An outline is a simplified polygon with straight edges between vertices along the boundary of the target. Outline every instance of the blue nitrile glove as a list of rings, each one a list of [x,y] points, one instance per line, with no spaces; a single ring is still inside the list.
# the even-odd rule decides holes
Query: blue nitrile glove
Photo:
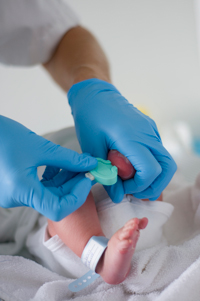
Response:
[[[37,167],[44,165],[56,166],[58,170],[62,168],[70,172],[83,172],[88,171],[96,167],[97,163],[96,159],[90,156],[84,154],[80,155],[73,151],[62,147],[53,143],[34,133],[19,123],[0,115],[0,202],[0,206],[7,208],[21,206],[27,206],[31,207],[52,220],[56,221],[60,220],[80,207],[84,203],[91,188],[91,181],[80,174],[78,180],[69,183],[65,195],[60,197],[47,189],[39,180],[37,173]]]
[[[61,197],[69,193],[71,189],[71,187],[75,186],[77,183],[85,177],[85,173],[79,173],[66,170],[61,170],[57,168],[51,166],[47,166],[44,173],[43,174],[42,179],[41,181],[43,185],[55,194]]]
[[[125,99],[113,85],[97,79],[90,79],[78,83],[72,86],[68,93],[68,97],[74,119],[77,136],[83,152],[89,152],[92,156],[106,159],[109,150],[115,149],[127,157],[137,171],[134,178],[122,182],[120,178],[116,184],[110,187],[105,187],[113,201],[117,203],[122,200],[124,193],[133,195],[138,198],[154,200],[160,195],[163,190],[168,184],[176,170],[176,165],[171,156],[163,146],[155,122],[147,116],[142,113]]]

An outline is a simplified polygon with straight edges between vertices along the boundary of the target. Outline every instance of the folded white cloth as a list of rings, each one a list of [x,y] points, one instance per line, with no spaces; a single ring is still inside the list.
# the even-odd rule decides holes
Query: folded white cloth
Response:
[[[30,208],[26,207],[21,207],[6,209],[0,207],[0,255],[20,255],[24,247],[27,236],[31,231],[35,224],[39,216],[38,212]],[[26,256],[29,256],[28,252]]]
[[[163,226],[172,214],[173,210],[173,206],[168,203],[157,201],[151,202],[139,200],[129,194],[128,196],[125,196],[122,202],[118,204],[113,203],[109,197],[99,200],[96,203],[97,211],[101,226],[104,233],[107,238],[111,238],[112,235],[123,226],[129,220],[134,217],[140,218],[147,217],[148,219],[148,225],[145,230],[140,231],[140,237],[136,247],[136,251],[146,249],[156,245],[162,242],[166,242],[165,238],[163,234]],[[96,195],[101,195],[102,186],[97,183],[95,191]]]

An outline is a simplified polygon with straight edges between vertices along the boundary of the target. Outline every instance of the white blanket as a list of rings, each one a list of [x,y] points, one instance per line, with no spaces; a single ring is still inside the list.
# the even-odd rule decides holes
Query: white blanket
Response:
[[[189,300],[196,301],[200,301],[200,287],[199,283],[200,275],[200,175],[194,185],[187,185],[180,177],[175,177],[164,194],[164,201],[173,204],[174,208],[172,215],[166,224],[164,230],[169,245],[162,243],[154,247],[139,251],[134,254],[132,268],[130,274],[122,284],[118,285],[111,285],[104,283],[100,277],[87,288],[77,293],[73,293],[68,290],[68,284],[74,280],[61,276],[43,267],[32,260],[17,256],[0,256],[0,299],[6,300],[35,301],[46,300],[51,301],[60,301],[68,300],[87,301],[105,300],[112,301],[162,301],[179,300],[184,301]],[[1,227],[1,218],[0,220],[0,229]]]
[[[121,285],[109,285],[104,283],[101,278],[79,293],[73,293],[68,290],[68,284],[73,280],[58,275],[41,266],[33,261],[21,257],[7,256],[0,256],[0,298],[7,300],[35,300],[33,301],[46,300],[58,301],[65,300],[103,300],[113,300],[117,301],[126,300],[130,301],[135,300],[139,301],[184,300],[199,300],[200,292],[200,287],[199,283],[200,275],[200,187],[200,177],[198,177],[196,185],[192,186],[177,187],[177,185],[171,186],[171,190],[166,191],[165,201],[173,200],[174,211],[170,219],[165,226],[165,235],[169,243],[169,246],[162,244],[135,253],[133,259],[133,264],[130,275]]]

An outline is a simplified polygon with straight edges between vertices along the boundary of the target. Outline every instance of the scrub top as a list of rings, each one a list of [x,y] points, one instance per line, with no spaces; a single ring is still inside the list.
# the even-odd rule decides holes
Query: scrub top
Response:
[[[74,27],[80,24],[79,18],[64,0],[0,0],[0,63],[4,64],[20,66],[26,66],[44,63],[50,59],[56,47],[66,32],[73,27]]]

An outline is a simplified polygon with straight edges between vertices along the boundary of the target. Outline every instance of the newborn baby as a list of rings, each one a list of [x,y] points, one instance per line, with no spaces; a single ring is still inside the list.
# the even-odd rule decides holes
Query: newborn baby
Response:
[[[30,252],[37,257],[39,262],[62,275],[76,277],[80,277],[88,268],[84,269],[81,260],[77,260],[77,256],[80,258],[87,243],[92,236],[105,236],[109,238],[108,245],[106,249],[98,263],[95,271],[109,284],[117,284],[122,282],[127,276],[130,270],[131,262],[140,234],[140,230],[147,228],[148,221],[147,217],[151,216],[152,221],[155,219],[154,214],[167,212],[164,220],[157,217],[159,225],[154,225],[150,227],[150,232],[152,237],[150,240],[149,233],[141,241],[144,247],[149,247],[156,244],[162,235],[161,228],[173,210],[171,205],[167,204],[161,209],[157,201],[153,202],[146,202],[136,199],[132,196],[125,196],[124,200],[119,204],[112,203],[107,194],[101,185],[97,184],[93,188],[84,204],[76,211],[59,222],[48,221],[47,227],[43,216],[43,228],[39,225],[37,229],[28,236],[27,243]],[[118,175],[123,179],[127,179],[134,176],[135,171],[128,159],[116,151],[111,151],[108,156],[113,165],[118,166]]]

